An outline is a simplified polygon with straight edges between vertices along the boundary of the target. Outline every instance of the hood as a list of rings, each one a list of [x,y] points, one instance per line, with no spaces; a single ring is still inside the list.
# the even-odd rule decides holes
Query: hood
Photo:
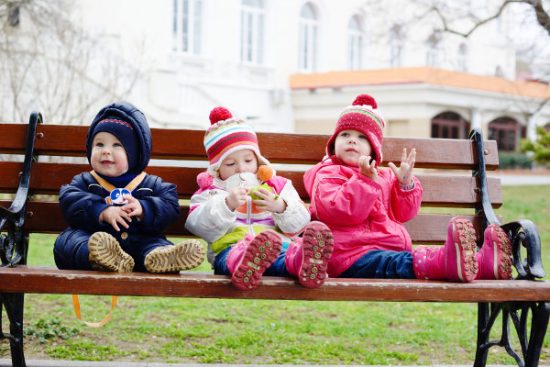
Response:
[[[147,166],[149,162],[152,149],[152,142],[150,129],[145,115],[136,107],[130,103],[126,102],[116,102],[106,106],[99,111],[92,122],[88,131],[86,142],[86,153],[89,162],[91,157],[92,143],[95,133],[95,129],[99,121],[108,118],[114,118],[123,120],[131,124],[134,129],[139,147],[136,167],[132,170],[135,174],[144,170]]]

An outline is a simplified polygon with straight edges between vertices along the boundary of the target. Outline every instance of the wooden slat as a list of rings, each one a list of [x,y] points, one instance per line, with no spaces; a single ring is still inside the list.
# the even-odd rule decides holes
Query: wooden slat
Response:
[[[228,277],[197,273],[184,273],[177,275],[158,275],[146,273],[131,273],[123,274],[88,271],[62,271],[50,268],[20,266],[16,268],[0,268],[0,291],[34,293],[119,295],[188,297],[199,298],[268,299],[285,300],[362,301],[467,302],[550,301],[550,282],[544,280],[539,282],[514,280],[506,281],[476,281],[469,283],[457,283],[417,280],[379,279],[328,279],[323,286],[317,289],[308,289],[301,286],[291,279],[276,277],[264,277],[259,287],[252,292],[240,291],[233,287]]]
[[[417,147],[417,159],[416,166],[420,168],[438,168],[473,169],[475,160],[474,143],[469,140],[444,139],[396,138],[388,137],[384,140],[383,156],[386,162],[400,160],[402,149]],[[280,163],[316,163],[323,157],[328,135],[259,133],[258,136],[262,154],[273,162]],[[154,158],[187,159],[195,160],[205,158],[203,142],[204,130],[169,129],[152,129]],[[85,156],[85,142],[88,126],[55,125],[43,124],[38,127],[37,151],[40,155]],[[26,124],[0,124],[0,133],[8,134],[0,138],[0,152],[24,152],[25,136]],[[494,170],[498,165],[498,153],[495,141],[486,141],[487,170]],[[6,139],[8,135],[14,139]]]
[[[27,217],[24,229],[30,232],[49,233],[58,233],[65,229],[67,226],[58,203],[54,202],[30,202],[27,207]],[[405,225],[415,243],[441,243],[445,241],[447,232],[447,225],[452,217],[452,214],[420,214]],[[194,236],[185,229],[185,223],[188,213],[188,206],[181,206],[181,216],[167,229],[166,234],[170,236]],[[473,222],[479,235],[481,233],[482,223],[481,218],[470,215],[462,215]],[[7,201],[0,201],[0,205],[9,206]]]
[[[0,153],[13,154],[23,154],[26,141],[27,124],[14,124],[0,123]]]
[[[469,176],[453,176],[437,174],[420,174],[418,176],[424,188],[423,199],[423,205],[433,206],[471,207],[480,201],[480,194],[477,189],[476,179]],[[91,169],[87,164],[34,163],[31,179],[31,193],[36,194],[58,194],[60,186],[69,183],[76,174]],[[176,184],[180,197],[189,197],[197,190],[196,175],[204,170],[200,168],[170,167],[148,167],[147,172],[161,177],[166,181]],[[0,189],[4,192],[14,192],[17,187],[21,164],[12,162],[0,162]],[[295,187],[302,198],[307,201],[308,196],[303,183],[303,172],[289,171],[280,171],[279,174],[292,180]],[[492,203],[496,207],[500,207],[502,203],[502,195],[499,178],[489,178],[489,190]]]

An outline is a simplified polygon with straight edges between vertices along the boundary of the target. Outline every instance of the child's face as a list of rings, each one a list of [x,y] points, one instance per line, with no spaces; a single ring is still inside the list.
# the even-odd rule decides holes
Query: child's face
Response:
[[[335,148],[334,148],[336,157],[338,158],[346,164],[352,166],[358,166],[359,157],[364,156],[371,156],[372,149],[366,136],[362,133],[356,130],[342,130],[337,136],[335,140]]]
[[[219,175],[222,180],[225,180],[231,176],[237,173],[257,173],[258,167],[258,163],[257,158],[255,154],[252,150],[247,149],[237,151],[227,156],[222,162],[219,169]]]
[[[128,159],[125,149],[120,141],[113,134],[106,132],[99,132],[94,137],[92,143],[91,159],[90,160],[93,170],[102,175],[109,177],[117,177],[127,172],[128,170]]]

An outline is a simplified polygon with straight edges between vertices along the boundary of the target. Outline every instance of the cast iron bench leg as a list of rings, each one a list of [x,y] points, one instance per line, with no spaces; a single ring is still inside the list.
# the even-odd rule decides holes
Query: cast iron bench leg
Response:
[[[525,363],[525,367],[534,367],[538,366],[540,355],[550,316],[550,308],[549,303],[543,302],[533,304],[532,310],[533,316],[532,314],[531,332]]]
[[[509,302],[507,303],[495,303],[491,304],[483,303],[478,304],[478,337],[476,355],[474,367],[484,367],[487,361],[488,351],[492,346],[500,346],[504,348],[508,354],[514,358],[519,367],[538,367],[540,356],[550,317],[550,307],[548,303],[544,302]],[[500,340],[490,340],[490,333],[496,320],[499,315],[502,315],[502,332]],[[510,320],[515,329],[521,349],[521,354],[523,358],[515,351],[510,342]],[[529,324],[529,313],[531,313],[531,323]],[[528,336],[528,325],[530,328],[530,332]]]
[[[26,367],[23,346],[23,322],[24,300],[24,294],[20,293],[12,294],[4,293],[0,295],[0,312],[2,304],[4,306],[10,325],[10,334],[6,335],[0,329],[1,336],[10,340],[10,344],[12,359],[12,365],[15,367]]]

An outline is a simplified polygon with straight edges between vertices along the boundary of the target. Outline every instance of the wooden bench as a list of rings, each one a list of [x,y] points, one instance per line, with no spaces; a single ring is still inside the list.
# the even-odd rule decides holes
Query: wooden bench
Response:
[[[3,195],[0,222],[1,237],[0,302],[5,308],[10,327],[9,333],[0,332],[0,338],[10,340],[13,366],[25,366],[23,347],[23,301],[25,293],[80,294],[295,300],[426,302],[465,302],[478,304],[478,322],[477,347],[474,366],[485,366],[490,346],[504,346],[521,366],[537,366],[549,319],[550,282],[535,280],[544,277],[539,236],[533,223],[527,220],[510,223],[502,226],[512,238],[517,279],[505,281],[477,281],[467,284],[420,280],[329,279],[320,289],[305,289],[291,279],[265,276],[258,289],[249,292],[237,291],[227,277],[201,273],[183,273],[179,275],[158,275],[142,273],[120,274],[89,271],[62,271],[52,268],[26,266],[29,233],[58,233],[67,227],[55,197],[61,185],[69,182],[74,175],[90,168],[86,163],[65,163],[55,160],[57,156],[85,157],[84,145],[88,126],[42,125],[40,114],[32,114],[29,124],[0,124],[0,153],[9,154],[3,158],[25,155],[25,160],[7,159],[0,161],[0,191]],[[385,138],[383,154],[387,161],[398,161],[403,147],[417,147],[417,175],[424,185],[423,205],[427,207],[445,207],[446,214],[421,214],[406,225],[415,243],[442,244],[446,235],[446,225],[458,208],[472,208],[470,217],[479,233],[490,223],[499,222],[492,209],[502,204],[500,180],[486,177],[486,170],[495,170],[498,165],[498,153],[495,141],[483,141],[479,131],[473,131],[469,140]],[[181,198],[187,200],[196,189],[195,176],[204,169],[188,162],[204,161],[203,131],[187,130],[153,129],[153,159],[166,164],[152,166],[146,170],[176,184]],[[297,164],[313,164],[321,159],[328,136],[317,135],[278,134],[259,133],[261,152],[274,163]],[[291,179],[302,197],[307,200],[302,180],[303,171],[278,168],[280,174]],[[183,205],[181,218],[167,231],[169,236],[191,236],[184,228],[188,207]],[[510,321],[517,330],[522,350],[514,351],[508,339]],[[501,340],[490,340],[489,334],[500,314],[503,333]]]

